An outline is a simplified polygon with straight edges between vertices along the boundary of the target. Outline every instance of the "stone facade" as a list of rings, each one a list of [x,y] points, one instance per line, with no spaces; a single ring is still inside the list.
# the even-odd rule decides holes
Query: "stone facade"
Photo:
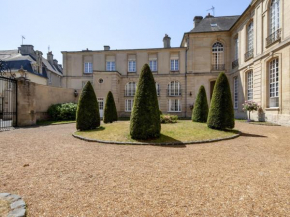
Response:
[[[260,113],[256,113],[251,117],[257,120],[261,119],[286,125],[290,124],[290,79],[289,75],[290,67],[290,28],[287,24],[290,20],[290,16],[287,12],[290,8],[290,1],[282,0],[253,0],[249,6],[241,16],[223,17],[214,17],[210,15],[203,17],[197,15],[194,19],[194,28],[189,32],[184,33],[180,48],[170,48],[170,37],[166,35],[163,40],[164,48],[154,49],[119,50],[109,50],[108,46],[104,51],[93,51],[87,50],[75,52],[63,52],[64,76],[62,86],[69,88],[74,88],[80,90],[86,81],[92,81],[98,97],[105,99],[109,90],[113,91],[118,111],[120,116],[129,116],[130,112],[126,111],[126,99],[133,99],[133,96],[125,96],[125,87],[128,82],[138,82],[139,74],[143,65],[153,59],[157,60],[157,71],[152,73],[160,88],[159,105],[162,112],[176,114],[181,117],[190,117],[192,108],[200,85],[204,85],[206,89],[209,103],[217,76],[222,71],[226,72],[231,86],[236,118],[246,118],[247,114],[242,109],[242,104],[247,100],[255,101],[261,105]],[[176,96],[168,96],[168,85],[174,81],[179,81],[181,92]],[[170,104],[174,98],[180,101],[181,110],[177,112],[170,111]],[[128,69],[130,59],[134,59],[136,63],[136,73],[131,73]],[[177,71],[171,71],[171,59],[179,59],[179,66]],[[91,62],[92,73],[84,73],[86,62]],[[111,72],[106,66],[108,61],[113,61],[116,66]],[[273,19],[272,14],[276,14]]]

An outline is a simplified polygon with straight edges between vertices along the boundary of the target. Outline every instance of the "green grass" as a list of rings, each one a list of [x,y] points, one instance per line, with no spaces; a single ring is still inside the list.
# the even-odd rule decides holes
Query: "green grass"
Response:
[[[41,125],[39,126],[46,125],[58,125],[63,124],[76,123],[76,121],[37,121],[37,125]]]
[[[202,123],[195,123],[191,121],[180,120],[174,124],[161,124],[161,137],[157,139],[151,140],[146,140],[145,142],[164,143],[167,142],[185,142],[206,140],[213,139],[224,138],[232,136],[237,134],[237,131],[233,130],[229,131],[221,131],[215,130],[208,128],[206,124]],[[145,141],[140,141],[134,140],[130,138],[129,130],[130,122],[128,121],[124,121],[120,122],[116,122],[111,124],[102,124],[98,129],[89,131],[79,131],[75,134],[90,139],[94,139],[106,141],[127,142],[143,142]]]

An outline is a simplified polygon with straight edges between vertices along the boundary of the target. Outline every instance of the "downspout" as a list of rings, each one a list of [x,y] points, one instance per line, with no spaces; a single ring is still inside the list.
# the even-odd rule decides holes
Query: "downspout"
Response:
[[[187,34],[186,42],[187,44],[185,55],[185,119],[187,116],[187,54],[189,47],[189,35]]]

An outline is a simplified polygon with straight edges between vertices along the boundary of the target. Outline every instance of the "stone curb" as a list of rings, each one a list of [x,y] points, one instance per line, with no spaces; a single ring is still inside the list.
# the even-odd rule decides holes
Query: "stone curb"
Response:
[[[10,204],[10,211],[7,216],[8,217],[25,217],[26,215],[26,205],[25,203],[20,196],[14,194],[6,193],[0,193],[0,198],[5,200],[9,202]]]
[[[220,138],[209,140],[192,141],[188,142],[180,142],[162,143],[155,143],[129,142],[124,142],[110,141],[106,141],[94,139],[90,139],[80,136],[79,136],[74,133],[73,132],[72,136],[78,139],[83,140],[89,142],[96,142],[105,144],[109,144],[126,145],[149,145],[164,146],[168,146],[177,145],[175,146],[181,145],[200,144],[205,143],[209,143],[222,141],[238,138],[241,134],[242,133],[238,131],[237,135],[232,136],[223,138]]]

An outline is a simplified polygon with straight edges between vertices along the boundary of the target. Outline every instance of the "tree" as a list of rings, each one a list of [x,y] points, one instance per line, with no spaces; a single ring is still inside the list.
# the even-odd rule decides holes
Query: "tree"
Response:
[[[109,91],[107,95],[105,106],[103,122],[106,123],[111,123],[118,120],[118,117],[115,103],[113,95],[111,91]]]
[[[211,102],[208,119],[207,123],[209,128],[221,130],[234,128],[235,124],[234,118],[234,114],[232,98],[229,83],[225,73],[220,73],[220,74],[217,79],[214,89]]]
[[[143,140],[156,138],[160,137],[161,126],[160,119],[160,114],[157,96],[155,83],[153,75],[148,64],[145,64],[142,69],[138,84],[136,93],[134,98],[134,102],[133,109],[130,120],[130,132],[131,138]]]
[[[202,85],[199,90],[195,103],[194,108],[192,112],[192,120],[193,122],[197,122],[206,123],[207,122],[208,114],[208,104],[207,100],[206,93],[204,86]]]
[[[80,96],[78,104],[76,122],[76,128],[81,131],[90,130],[94,129],[100,126],[100,119],[99,108],[97,100],[92,84],[88,81],[84,87]]]

